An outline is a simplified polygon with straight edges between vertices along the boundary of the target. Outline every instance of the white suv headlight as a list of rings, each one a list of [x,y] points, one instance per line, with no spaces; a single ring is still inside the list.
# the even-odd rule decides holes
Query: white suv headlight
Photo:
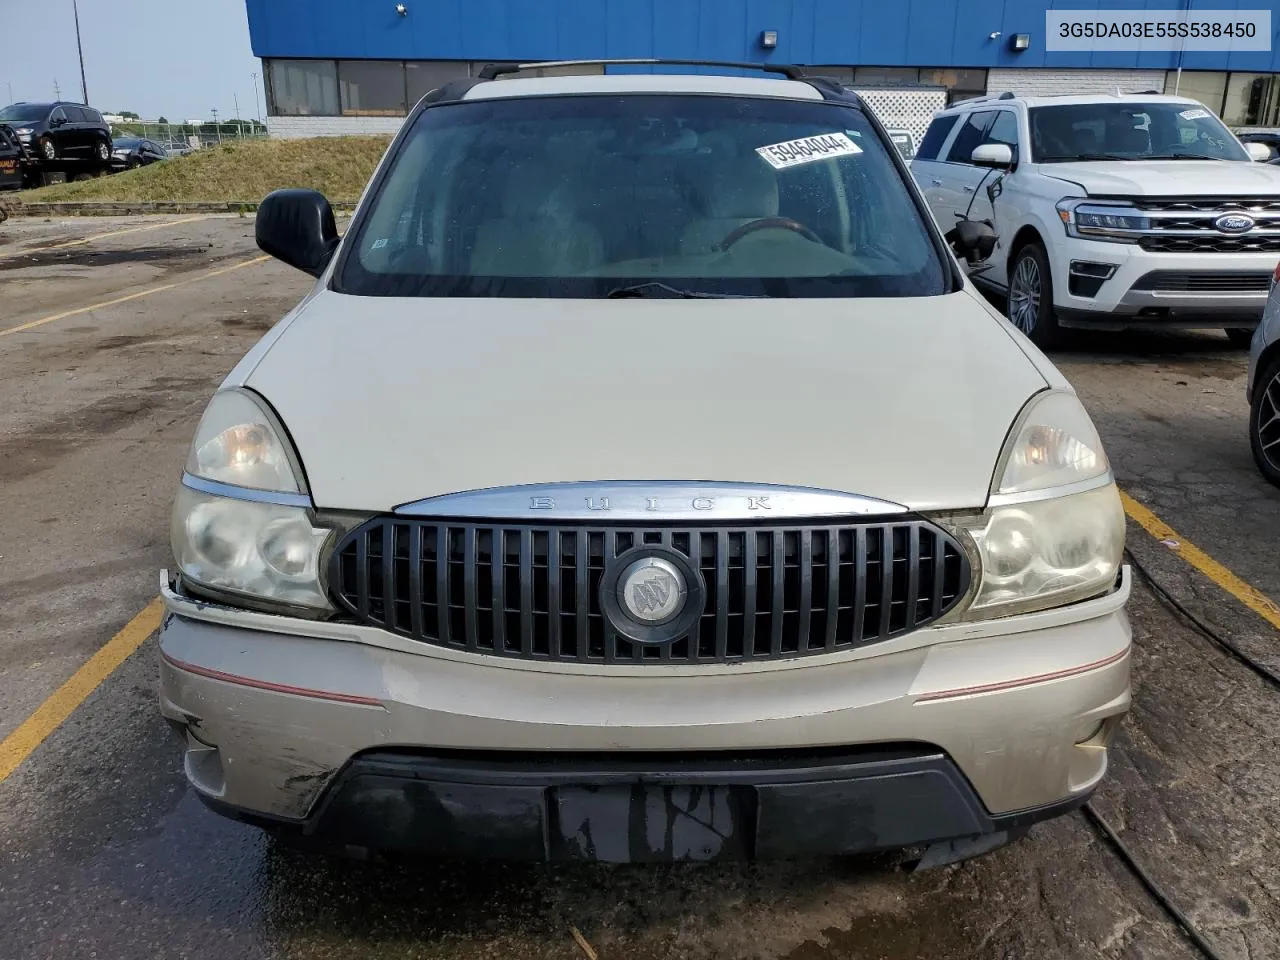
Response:
[[[1076,238],[1114,242],[1137,243],[1143,234],[1151,229],[1151,220],[1148,215],[1127,204],[1091,203],[1082,199],[1064,199],[1056,205],[1061,220],[1068,235]]]
[[[978,559],[977,586],[969,605],[958,619],[984,619],[1023,613],[1068,604],[1107,592],[1115,583],[1124,550],[1125,522],[1122,504],[1097,432],[1078,399],[1071,393],[1052,391],[1034,397],[1017,420],[999,462],[988,507],[982,514],[939,518],[958,536],[968,539]]]
[[[315,611],[331,609],[321,577],[320,553],[334,530],[316,525],[300,464],[276,418],[253,393],[232,388],[216,394],[204,414],[191,449],[173,513],[171,536],[176,563],[186,581],[213,594]]]

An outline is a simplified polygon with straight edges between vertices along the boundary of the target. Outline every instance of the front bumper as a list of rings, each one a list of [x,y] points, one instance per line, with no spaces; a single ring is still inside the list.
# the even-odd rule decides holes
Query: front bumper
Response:
[[[639,844],[655,827],[717,811],[733,829],[697,833],[705,855],[849,852],[1003,831],[1084,802],[1106,771],[1108,739],[1129,705],[1130,630],[1122,608],[1130,590],[1127,570],[1116,593],[1072,607],[993,622],[927,628],[858,655],[769,664],[682,668],[519,664],[445,651],[393,649],[396,639],[348,625],[316,624],[213,606],[164,590],[169,611],[161,631],[161,708],[186,737],[186,776],[206,801],[236,816],[341,836],[360,845],[486,853],[466,838],[505,837],[491,855],[582,856],[574,823],[624,824],[628,858],[694,855],[681,846]]]
[[[1255,327],[1267,302],[1267,290],[1144,290],[1142,281],[1148,274],[1166,273],[1190,276],[1229,273],[1269,275],[1275,270],[1276,253],[1154,253],[1132,244],[1065,238],[1051,245],[1055,306],[1065,326],[1082,325],[1117,328],[1141,325],[1168,327]],[[1114,272],[1091,296],[1073,295],[1070,279],[1073,263],[1114,267]]]

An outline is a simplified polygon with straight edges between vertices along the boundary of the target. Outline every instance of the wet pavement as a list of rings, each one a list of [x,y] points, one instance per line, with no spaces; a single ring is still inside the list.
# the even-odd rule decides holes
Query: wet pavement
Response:
[[[1199,956],[1081,815],[1039,825],[1026,839],[976,861],[912,875],[899,855],[776,864],[598,867],[434,863],[381,865],[303,854],[205,811],[182,780],[178,747],[156,711],[156,649],[148,640],[0,786],[0,958],[450,958],[581,958],[575,927],[602,958],[794,958],[798,960],[952,958],[1179,960]],[[244,351],[307,290],[309,278],[271,261],[199,280],[200,275],[256,257],[251,218],[207,217],[61,247],[54,244],[155,224],[157,220],[11,221],[0,227],[0,685],[0,739],[6,736],[155,595],[158,569],[169,562],[167,513],[195,421],[213,389]],[[1280,957],[1280,869],[1272,863],[1280,822],[1280,695],[1194,632],[1138,580],[1131,609],[1136,635],[1135,709],[1118,740],[1112,773],[1095,804],[1226,958]],[[1084,336],[1055,358],[1093,412],[1123,487],[1178,531],[1261,590],[1280,598],[1280,494],[1258,478],[1249,455],[1243,387],[1245,356],[1216,334]],[[1152,577],[1214,628],[1264,658],[1275,656],[1276,631],[1132,524],[1130,548]],[[104,301],[116,302],[45,323],[44,319]]]

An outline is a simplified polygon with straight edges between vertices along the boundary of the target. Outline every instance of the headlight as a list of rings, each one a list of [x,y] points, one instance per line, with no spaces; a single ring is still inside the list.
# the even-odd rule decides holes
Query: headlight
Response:
[[[988,508],[982,514],[939,518],[954,534],[969,542],[977,559],[977,585],[969,605],[956,618],[979,619],[1013,615],[1068,604],[1108,591],[1115,582],[1124,550],[1125,522],[1122,506],[1095,428],[1077,398],[1071,393],[1050,391],[1033,398],[1017,420],[1001,458]]]
[[[175,560],[185,579],[217,593],[324,611],[330,608],[319,574],[320,551],[333,531],[314,526],[307,508],[227,498],[182,486],[176,500],[171,534]]]
[[[1118,242],[1137,243],[1142,233],[1149,231],[1151,227],[1151,218],[1131,206],[1090,203],[1077,199],[1062,200],[1056,205],[1061,220],[1068,235],[1077,238]]]
[[[232,389],[217,393],[202,416],[186,465],[187,473],[204,479],[259,490],[301,494],[300,469],[292,452],[283,441],[283,432],[255,395],[245,391]]]
[[[186,581],[217,595],[316,611],[331,609],[320,574],[322,550],[334,531],[316,524],[299,463],[275,417],[253,393],[232,389],[218,393],[210,403],[197,430],[174,509],[170,536],[176,563]]]

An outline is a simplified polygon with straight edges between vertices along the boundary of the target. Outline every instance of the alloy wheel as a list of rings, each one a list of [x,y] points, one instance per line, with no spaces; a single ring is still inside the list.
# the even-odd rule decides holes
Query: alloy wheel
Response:
[[[1258,399],[1258,410],[1256,420],[1256,436],[1258,452],[1276,472],[1280,472],[1280,371],[1273,376]]]
[[[52,160],[56,158],[56,148],[52,141],[45,139],[41,144],[41,149],[45,159]]]
[[[1038,321],[1042,291],[1042,284],[1039,266],[1034,258],[1028,255],[1023,257],[1017,262],[1009,293],[1009,317],[1019,329],[1028,335],[1033,331]]]

